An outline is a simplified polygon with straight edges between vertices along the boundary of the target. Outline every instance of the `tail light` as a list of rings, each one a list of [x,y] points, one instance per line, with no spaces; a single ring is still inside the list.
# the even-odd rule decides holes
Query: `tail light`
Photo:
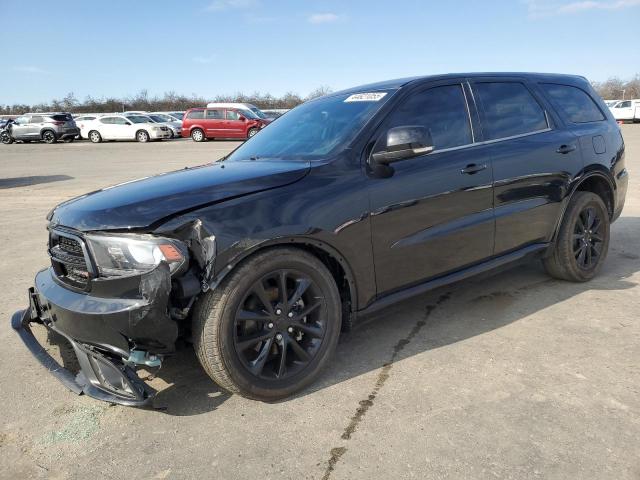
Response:
[[[65,122],[63,121],[56,121],[52,122],[52,123],[57,126],[61,126],[65,124]]]

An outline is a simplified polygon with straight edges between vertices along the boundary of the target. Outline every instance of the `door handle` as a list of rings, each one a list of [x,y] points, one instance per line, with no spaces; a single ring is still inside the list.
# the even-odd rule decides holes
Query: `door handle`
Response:
[[[566,145],[568,144],[563,144],[555,151],[558,153],[563,154],[567,154],[577,149],[576,145],[572,144]]]
[[[487,164],[470,164],[465,167],[465,168],[461,169],[460,173],[463,174],[467,174],[471,175],[483,170],[487,168]]]

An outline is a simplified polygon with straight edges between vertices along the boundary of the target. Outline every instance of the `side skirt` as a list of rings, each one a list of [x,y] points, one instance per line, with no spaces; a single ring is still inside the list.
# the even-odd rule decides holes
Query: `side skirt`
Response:
[[[540,243],[531,245],[515,251],[486,261],[472,266],[425,282],[378,298],[365,308],[357,312],[358,317],[368,315],[393,304],[448,284],[456,282],[479,274],[487,272],[536,254],[544,254],[552,244],[546,243]]]

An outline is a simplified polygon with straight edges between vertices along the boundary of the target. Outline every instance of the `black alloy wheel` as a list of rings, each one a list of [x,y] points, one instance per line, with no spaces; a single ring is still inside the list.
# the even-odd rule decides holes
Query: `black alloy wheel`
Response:
[[[592,192],[584,191],[578,191],[573,194],[565,212],[558,232],[555,238],[550,252],[543,260],[545,268],[550,275],[556,278],[576,282],[584,282],[593,278],[601,267],[606,257],[608,249],[610,232],[610,212],[602,197]]]
[[[262,379],[283,379],[301,372],[316,355],[325,337],[325,327],[327,323],[327,310],[318,288],[309,277],[301,272],[283,269],[272,272],[255,282],[241,303],[235,315],[234,335],[234,347],[239,359],[251,374]]]
[[[192,312],[192,330],[195,351],[205,371],[219,386],[232,393],[237,393],[252,399],[271,401],[290,396],[315,380],[329,361],[338,341],[342,316],[342,303],[336,283],[331,273],[317,257],[298,248],[276,247],[255,254],[242,262],[216,287],[197,300]]]
[[[595,208],[591,207],[587,207],[580,212],[576,221],[573,236],[573,253],[578,267],[584,270],[591,270],[598,262],[603,246],[602,228],[603,222]]]

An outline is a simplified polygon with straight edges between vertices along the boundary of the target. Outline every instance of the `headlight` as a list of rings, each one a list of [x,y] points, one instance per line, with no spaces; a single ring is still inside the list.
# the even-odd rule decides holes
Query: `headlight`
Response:
[[[115,276],[125,276],[139,274],[151,271],[163,261],[168,263],[172,275],[187,264],[188,255],[186,246],[181,242],[177,240],[147,235],[115,235],[101,234],[86,236],[90,250],[97,265],[100,275],[108,277]]]

